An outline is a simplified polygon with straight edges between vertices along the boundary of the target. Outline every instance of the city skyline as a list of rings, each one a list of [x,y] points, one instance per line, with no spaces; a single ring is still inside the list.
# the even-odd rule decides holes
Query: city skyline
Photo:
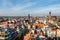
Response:
[[[49,11],[51,11],[53,16],[54,15],[60,16],[60,0],[0,0],[0,16],[27,16],[29,14],[32,16],[44,16],[48,15]]]

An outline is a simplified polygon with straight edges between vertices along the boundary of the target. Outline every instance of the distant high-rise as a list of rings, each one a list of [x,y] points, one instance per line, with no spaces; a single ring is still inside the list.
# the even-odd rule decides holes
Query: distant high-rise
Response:
[[[51,16],[51,11],[49,13]]]
[[[50,21],[51,18],[51,13],[50,11],[48,17]]]
[[[30,19],[30,14],[28,14],[28,18]]]

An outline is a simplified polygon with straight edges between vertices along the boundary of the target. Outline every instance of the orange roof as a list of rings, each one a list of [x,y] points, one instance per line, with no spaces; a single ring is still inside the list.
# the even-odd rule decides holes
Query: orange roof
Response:
[[[0,22],[0,25],[6,25],[8,23],[6,22]]]
[[[41,27],[43,27],[44,24],[36,24],[36,26]]]

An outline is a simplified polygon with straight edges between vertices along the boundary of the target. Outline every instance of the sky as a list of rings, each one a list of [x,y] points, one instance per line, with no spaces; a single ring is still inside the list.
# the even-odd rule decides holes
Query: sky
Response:
[[[0,0],[0,16],[27,16],[29,14],[32,16],[44,16],[48,15],[49,11],[51,11],[52,15],[55,15],[60,16],[60,0]]]

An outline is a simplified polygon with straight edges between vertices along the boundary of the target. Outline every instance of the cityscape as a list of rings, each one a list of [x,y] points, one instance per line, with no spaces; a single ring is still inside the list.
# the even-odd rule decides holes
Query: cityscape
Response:
[[[31,14],[29,14],[26,16],[21,17],[17,16],[12,17],[8,16],[10,17],[5,16],[1,16],[0,19],[0,40],[60,40],[60,17],[58,16],[53,16],[51,12],[49,12],[47,16],[43,17],[38,17],[40,16],[33,17],[29,15]],[[40,39],[38,38],[41,37]],[[50,32],[52,33],[49,33]]]
[[[60,40],[60,0],[0,0],[0,40]]]

